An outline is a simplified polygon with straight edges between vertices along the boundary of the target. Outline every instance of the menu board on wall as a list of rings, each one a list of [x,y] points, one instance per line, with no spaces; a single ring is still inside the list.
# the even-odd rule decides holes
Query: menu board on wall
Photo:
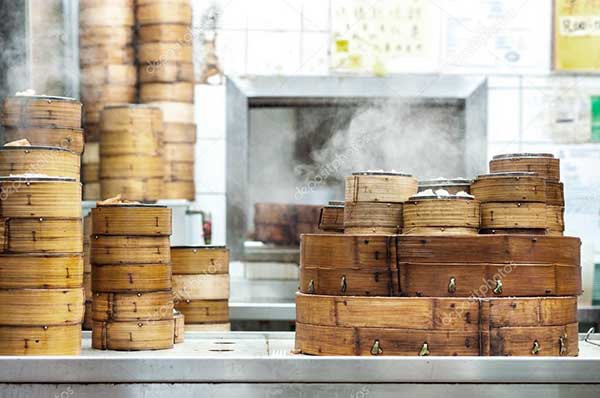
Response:
[[[554,0],[554,68],[559,71],[600,71],[600,0]]]

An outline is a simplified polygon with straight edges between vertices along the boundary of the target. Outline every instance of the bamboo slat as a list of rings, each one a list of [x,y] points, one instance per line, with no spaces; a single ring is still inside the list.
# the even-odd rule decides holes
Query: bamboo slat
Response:
[[[82,86],[120,85],[129,86],[137,85],[137,69],[134,65],[128,64],[109,64],[107,65],[101,64],[99,65],[92,65],[81,68],[80,73],[80,81]]]
[[[113,103],[130,103],[135,101],[136,97],[136,89],[135,85],[121,84],[103,84],[99,85],[80,85],[80,93],[83,103],[94,102],[100,102],[108,104]]]
[[[168,101],[194,103],[194,84],[190,82],[170,82],[168,83],[142,83],[139,87],[139,97],[141,102]]]
[[[356,234],[383,234],[388,235],[401,233],[403,226],[403,203],[363,202],[346,202],[344,208],[344,229],[345,233]]]
[[[158,24],[178,24],[191,26],[192,20],[192,10],[190,2],[174,1],[163,1],[146,4],[138,4],[136,15],[138,23],[143,26],[145,25]],[[193,36],[189,33],[190,41]],[[178,40],[184,40],[182,37]]]
[[[323,231],[332,232],[344,232],[344,205],[342,201],[342,205],[334,205],[330,204],[322,208],[319,219],[319,229]]]
[[[135,60],[135,52],[133,47],[128,44],[125,46],[119,47],[101,44],[101,45],[92,46],[80,48],[80,66],[85,67],[100,64],[133,64]]]
[[[0,326],[0,355],[79,355],[81,351],[81,324],[75,324],[73,325],[41,326]]]
[[[79,33],[79,42],[80,48],[91,47],[101,45],[121,47],[124,47],[133,43],[133,38],[134,32],[132,27],[124,26],[114,26],[110,27],[104,26],[96,26],[92,27],[86,26],[80,26]]]
[[[229,250],[223,246],[175,246],[171,248],[171,263],[173,275],[198,274],[225,274],[229,273]]]
[[[146,293],[95,293],[93,303],[93,320],[98,321],[148,321],[169,320],[173,319],[173,297],[170,290],[166,291],[158,291]]]
[[[138,43],[164,42],[193,42],[193,32],[189,24],[173,24],[157,23],[159,24],[141,25],[138,31]]]
[[[77,153],[58,147],[35,147],[31,146],[15,147],[9,147],[5,146],[0,148],[0,176],[5,176],[31,174],[42,174],[48,176],[72,178],[79,182],[80,174],[80,157]]]
[[[376,172],[358,172],[346,178],[345,189],[345,202],[374,202],[397,203],[405,202],[411,196],[417,193],[418,184],[416,179],[410,175],[398,173]]]
[[[173,348],[174,320],[168,320],[151,321],[107,322],[94,321],[92,332],[92,347],[96,349],[130,351],[168,349]]]
[[[157,155],[136,154],[138,155],[120,155],[102,156],[100,163],[100,179],[106,178],[108,179],[115,178],[125,178],[138,179],[163,177],[164,173],[162,163],[162,158]]]
[[[88,331],[92,330],[93,321],[92,316],[92,301],[87,300],[85,303],[85,310],[84,319],[82,327],[83,330],[87,330]]]
[[[51,289],[74,288],[82,287],[84,267],[82,255],[76,254],[42,255],[24,254],[26,255],[16,255],[0,255],[0,289],[12,289],[17,288],[38,289],[47,288]]]
[[[172,232],[172,216],[171,209],[165,206],[153,205],[127,204],[117,204],[115,205],[102,205],[92,209],[93,224],[92,231],[93,235],[125,235],[148,236],[169,236]]]
[[[86,143],[84,152],[82,158],[82,164],[99,163],[100,159],[100,145],[97,141],[93,143]]]
[[[82,104],[78,101],[72,98],[45,96],[11,96],[5,98],[3,103],[2,124],[9,127],[31,127],[54,128],[81,128],[81,120]]]
[[[195,81],[193,63],[165,63],[155,64],[151,63],[146,65],[141,65],[138,69],[138,78],[140,83],[159,83],[178,82],[182,81],[193,82]],[[151,27],[140,27],[140,36],[143,29]]]
[[[81,184],[72,180],[57,178],[29,178],[25,179],[13,178],[0,178],[0,218],[30,218],[45,217],[56,218],[82,218],[81,201]]]
[[[185,324],[185,332],[226,332],[231,331],[231,323],[215,323],[213,324]]]
[[[193,48],[192,43],[180,42],[152,42],[150,43],[141,43],[138,47],[138,62],[142,65],[146,63],[160,63],[164,62],[169,63],[193,63]]]
[[[546,180],[546,203],[551,206],[564,206],[565,201],[564,198],[564,188],[562,183]]]
[[[196,194],[194,181],[163,181],[163,190],[161,196],[162,199],[180,199],[195,200],[195,196]]]
[[[2,245],[2,253],[81,253],[83,249],[82,240],[82,218],[70,219],[21,218],[17,218],[9,219],[5,218],[0,220],[0,234],[3,238]]]
[[[175,309],[182,312],[185,316],[186,326],[192,324],[204,324],[225,323],[229,322],[229,317],[228,300],[176,300],[175,305]]]
[[[90,27],[108,26],[113,27],[121,27],[125,26],[132,27],[135,23],[135,16],[133,7],[129,6],[125,6],[106,4],[107,5],[82,6],[80,10],[80,16],[79,20],[81,26]]]
[[[181,312],[175,311],[173,315],[174,323],[174,343],[179,344],[184,342],[185,324],[185,316]]]
[[[91,256],[93,265],[111,265],[124,264],[128,265],[137,264],[170,264],[170,245],[168,236],[109,236],[97,235],[92,238]]]
[[[230,279],[228,274],[217,274],[213,275],[207,274],[202,274],[198,275],[172,275],[173,296],[178,300],[225,300],[229,298],[229,291]]]
[[[147,104],[160,108],[163,114],[163,123],[168,124],[173,123],[190,124],[194,124],[195,122],[194,105],[186,103],[178,102],[151,102]],[[168,132],[167,135],[168,138]]]
[[[97,198],[107,199],[119,195],[126,200],[135,200],[145,202],[153,202],[163,198],[163,178],[102,178],[100,184],[99,190]]]
[[[506,154],[494,156],[489,165],[491,173],[510,172],[533,172],[537,173],[543,178],[554,181],[560,181],[560,160],[551,154],[535,153],[519,153],[515,154]]]
[[[5,143],[22,139],[27,139],[33,146],[47,146],[60,147],[76,153],[80,155],[83,151],[84,139],[84,134],[82,128],[57,128],[35,127],[17,127],[13,128],[5,128],[4,137]]]
[[[531,173],[526,173],[517,172],[513,173],[505,173],[481,175],[475,180],[471,186],[471,194],[482,203],[493,202],[538,202],[542,203],[546,201],[546,188],[545,179],[538,175]]]
[[[441,189],[446,190],[449,194],[454,195],[460,192],[470,193],[470,187],[473,181],[468,179],[436,179],[434,180],[429,180],[419,181],[418,186],[418,191],[421,192],[430,189],[434,191]]]
[[[441,198],[433,197],[414,197],[404,204],[403,217],[405,234],[415,234],[424,235],[426,231],[429,234],[477,234],[480,224],[480,201],[471,199],[456,197]]]
[[[0,325],[9,326],[61,325],[82,324],[84,311],[84,293],[82,287],[72,289],[0,289],[0,296]]]
[[[515,229],[540,229],[545,230],[547,227],[546,203],[527,202],[521,203],[511,203],[492,202],[481,204],[481,229],[502,229],[506,228]]]
[[[95,264],[92,268],[92,289],[94,293],[103,292],[148,292],[171,289],[171,267],[167,264],[143,264],[135,265],[128,264],[124,265],[105,265],[99,266]]]
[[[565,229],[564,218],[564,206],[557,206],[547,205],[546,209],[547,223],[547,229],[546,233],[552,235],[562,235]]]

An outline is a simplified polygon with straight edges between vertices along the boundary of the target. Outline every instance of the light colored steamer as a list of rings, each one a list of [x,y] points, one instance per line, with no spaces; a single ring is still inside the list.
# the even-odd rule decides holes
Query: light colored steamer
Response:
[[[194,38],[191,24],[156,23],[158,24],[142,25],[138,31],[138,39],[139,43],[162,42],[175,42],[192,43]]]
[[[117,236],[95,235],[92,240],[91,256],[93,265],[130,264],[170,264],[170,248],[168,236]]]
[[[545,203],[529,202],[518,203],[504,202],[481,203],[481,228],[485,230],[495,230],[495,233],[502,233],[502,229],[510,229],[514,231],[519,229],[534,230],[539,230],[542,235],[547,227],[547,211]]]
[[[173,319],[173,301],[171,291],[157,291],[146,293],[137,292],[135,293],[97,293],[94,295],[93,308],[93,319],[96,321],[135,321],[144,320],[148,321],[169,320]]]
[[[80,254],[59,254],[55,255],[43,254],[33,254],[28,253],[21,255],[12,254],[6,255],[0,255],[0,289],[15,289],[19,288],[28,289],[41,289],[45,288],[52,289],[68,289],[81,287],[83,282],[83,274],[84,270],[83,259]]]
[[[90,27],[105,27],[109,26],[120,27],[126,26],[129,27],[133,27],[135,23],[135,15],[132,5],[105,4],[87,4],[83,3],[80,9],[80,14],[79,21],[81,26]]]
[[[91,183],[85,183],[83,187],[83,199],[86,200],[96,200],[100,199],[101,196],[100,191],[101,191],[99,182],[93,182]]]
[[[100,163],[89,163],[81,165],[81,178],[83,183],[87,185],[90,183],[99,183],[100,179]]]
[[[127,178],[138,179],[163,177],[164,173],[161,156],[153,155],[137,154],[139,155],[120,155],[102,156],[100,164],[100,179],[111,178]]]
[[[73,325],[37,326],[0,326],[0,355],[78,355],[81,351],[81,324],[75,324]]]
[[[229,274],[229,250],[224,246],[175,246],[171,248],[171,263],[173,274],[181,275],[208,274]]]
[[[193,48],[191,43],[179,42],[154,42],[150,43],[143,43],[138,45],[138,62],[143,65],[145,63],[165,62],[168,63],[193,63]]]
[[[25,218],[72,218],[77,219],[82,217],[81,202],[81,184],[72,179],[65,178],[39,177],[28,178],[9,177],[0,179],[0,218],[10,219]]]
[[[224,300],[229,298],[229,291],[230,279],[228,274],[222,274],[176,275],[172,275],[173,291],[173,295],[178,300]]]
[[[121,47],[102,45],[80,48],[80,64],[82,67],[100,64],[133,64],[135,60],[135,52],[132,46],[129,43],[128,45]]]
[[[185,327],[186,332],[226,332],[231,331],[231,323],[215,323],[213,324],[186,324]]]
[[[470,186],[473,180],[460,178],[453,179],[443,179],[427,180],[419,181],[418,186],[418,191],[421,192],[430,189],[434,191],[441,189],[446,190],[449,194],[454,195],[460,192],[470,193]]]
[[[97,102],[107,104],[129,103],[135,101],[137,92],[135,85],[115,84],[103,84],[99,85],[80,85],[80,91],[82,100],[84,103]]]
[[[110,64],[106,65],[95,65],[83,67],[80,71],[81,76],[80,81],[83,86],[116,85],[125,85],[132,86],[137,83],[137,70],[135,66],[126,64],[121,65],[117,64]]]
[[[199,324],[210,324],[229,323],[229,313],[228,300],[175,300],[175,309],[182,312],[185,316],[186,325]]]
[[[22,139],[26,139],[34,146],[42,146],[60,147],[74,152],[81,155],[83,151],[84,141],[84,134],[82,128],[56,128],[34,127],[18,127],[14,128],[6,128],[4,134],[4,141],[9,142]]]
[[[2,125],[10,127],[31,127],[54,128],[81,128],[82,103],[72,98],[49,96],[12,96],[5,98],[3,104]]]
[[[29,174],[43,174],[47,176],[72,178],[79,182],[80,174],[80,157],[77,153],[58,147],[38,147],[30,146],[14,147],[5,146],[0,148],[0,176],[5,176]]]
[[[192,21],[192,9],[189,1],[163,1],[144,4],[138,4],[136,14],[137,20],[140,25],[163,24],[174,24],[191,25]]]
[[[504,154],[494,156],[489,165],[491,173],[512,172],[535,172],[543,178],[553,181],[560,181],[560,159],[556,158],[551,154],[535,153],[517,153],[515,154]]]
[[[114,197],[120,194],[123,198],[131,200],[134,199],[145,202],[153,202],[163,197],[163,178],[157,177],[159,178],[151,178],[137,179],[133,180],[129,178],[102,178],[101,191],[103,199]],[[98,188],[98,194],[100,197],[100,188]]]
[[[2,253],[46,253],[50,254],[67,253],[81,253],[83,249],[82,244],[82,230],[81,219],[56,219],[34,218],[21,218],[7,219],[0,219],[0,236],[3,236],[2,245]]]
[[[169,123],[165,123],[163,136],[165,141],[173,143],[192,143],[192,144],[196,142],[196,124]]]
[[[345,233],[354,234],[380,234],[389,235],[402,233],[403,223],[403,203],[361,202],[346,202],[344,206],[343,217],[343,228]]]
[[[145,264],[101,265],[95,264],[92,270],[92,291],[97,293],[100,292],[149,292],[161,290],[170,290],[172,286],[171,275],[171,267],[167,264]]]
[[[174,323],[174,344],[184,343],[185,321],[185,315],[180,312],[174,311],[173,315]]]
[[[481,175],[475,180],[471,186],[471,194],[482,203],[493,202],[533,202],[546,203],[546,184],[544,178],[534,173],[516,172],[509,173],[504,173]]]
[[[194,150],[194,146],[187,143],[171,143],[169,142],[164,144],[163,149],[163,156],[166,162],[194,162],[195,155]]]
[[[458,234],[478,234],[480,223],[480,204],[478,200],[467,198],[453,196],[451,197],[412,197],[408,202],[404,203],[403,219],[404,221],[404,234],[415,235]]]
[[[84,312],[84,293],[81,287],[72,289],[0,289],[0,314],[4,315],[0,321],[0,325],[8,326],[57,325],[82,324]]]
[[[164,165],[165,176],[165,181],[178,181],[176,180],[193,181],[194,179],[194,162],[165,162]]]
[[[126,26],[80,26],[79,33],[79,44],[81,48],[92,47],[100,45],[120,47],[124,47],[133,43],[134,32],[132,27]]]
[[[358,172],[346,178],[345,189],[345,202],[372,202],[401,203],[406,201],[411,196],[417,193],[418,184],[416,179],[410,175],[393,172]]]
[[[174,181],[163,181],[163,188],[161,196],[164,199],[185,199],[193,201],[196,195],[194,181]]]
[[[145,102],[168,101],[194,103],[194,84],[190,82],[170,82],[168,83],[141,83],[139,87],[139,98],[141,102]]]
[[[120,350],[124,351],[168,349],[173,347],[174,341],[174,319],[168,320],[134,321],[107,322],[93,321],[92,336],[92,347],[96,349],[107,350]]]
[[[155,106],[161,109],[163,116],[163,123],[166,124],[174,123],[189,124],[195,124],[194,104],[175,102],[166,102],[151,102],[146,104],[148,105]]]
[[[144,236],[170,236],[172,232],[172,219],[171,210],[165,206],[161,206],[134,204],[120,204],[116,205],[102,205],[92,209],[92,215],[93,219],[92,234],[97,235],[121,235]]]
[[[91,272],[87,272],[83,274],[83,286],[86,300],[92,300],[93,295],[92,288],[92,276]]]
[[[138,78],[140,83],[163,83],[184,81],[195,82],[193,63],[162,63],[158,64],[150,63],[148,64],[139,66],[138,71]]]

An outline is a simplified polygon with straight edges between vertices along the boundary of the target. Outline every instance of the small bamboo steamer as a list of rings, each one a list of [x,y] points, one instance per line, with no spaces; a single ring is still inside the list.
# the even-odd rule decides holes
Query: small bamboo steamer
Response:
[[[145,321],[136,321],[106,322],[94,321],[92,331],[92,347],[96,349],[107,350],[135,351],[148,350],[169,349],[173,347],[174,322],[172,318],[171,320]]]
[[[84,310],[84,293],[82,288],[72,289],[0,289],[0,314],[4,315],[0,321],[0,325],[11,326],[56,325],[81,324],[83,320]]]
[[[175,1],[164,1],[145,4],[138,4],[137,6],[136,15],[138,23],[143,26],[145,25],[158,24],[174,24],[191,25],[192,21],[192,9],[189,2]]]
[[[82,218],[72,219],[21,218],[6,219],[0,219],[0,236],[4,236],[2,248],[2,253],[46,253],[50,254],[65,253],[80,253],[83,251],[82,240]]]
[[[92,264],[97,265],[125,264],[129,265],[136,264],[170,264],[170,253],[169,236],[111,236],[95,235],[92,240],[91,254]]]
[[[154,42],[152,43],[143,43],[138,45],[138,60],[139,64],[152,63],[193,63],[193,48],[191,43],[177,42],[173,42],[169,43],[165,42]]]
[[[145,321],[169,320],[173,319],[173,298],[170,291],[157,291],[145,293],[95,293],[93,303],[93,319],[96,321],[132,321],[147,320]]]
[[[163,83],[184,81],[191,82],[195,82],[194,67],[193,63],[180,63],[176,62],[174,63],[163,63],[157,64],[151,63],[139,66],[138,71],[138,78],[140,83]]]
[[[192,201],[195,200],[195,186],[194,181],[163,181],[163,191],[161,195],[163,199],[184,199]]]
[[[100,191],[101,193],[100,183],[92,182],[94,183],[88,183],[84,184],[83,189],[83,199],[86,200],[99,200],[101,197]]]
[[[81,287],[83,282],[83,258],[80,254],[36,255],[28,254],[22,255],[10,254],[0,256],[0,289],[14,289],[18,288],[31,289],[68,289]]]
[[[563,183],[547,180],[546,181],[546,203],[551,206],[564,206],[565,202],[564,197],[564,188]]]
[[[230,279],[228,274],[202,274],[198,275],[172,275],[174,297],[178,300],[224,300],[229,298],[229,291]]]
[[[562,236],[564,232],[565,228],[564,219],[564,207],[562,206],[547,205],[546,211],[547,221],[547,229],[546,234],[551,235]]]
[[[177,42],[192,43],[194,38],[192,29],[190,24],[164,23],[156,23],[158,24],[142,25],[138,31],[138,39],[139,43],[164,42]]]
[[[174,343],[179,344],[184,342],[185,324],[185,317],[183,313],[175,311],[173,315],[174,323]]]
[[[177,102],[151,102],[147,104],[160,108],[163,114],[163,123],[167,124],[172,123],[191,124],[195,124],[195,116],[194,105],[192,104]],[[168,132],[166,132],[166,136],[168,137]]]
[[[132,204],[118,204],[114,205],[101,205],[91,210],[93,220],[92,235],[124,235],[147,236],[170,236],[172,233],[172,216],[171,209],[165,206]]]
[[[92,268],[92,291],[96,293],[103,292],[149,292],[161,290],[170,290],[172,285],[171,280],[171,270],[168,264],[151,264],[145,263],[143,264],[107,265],[94,265]]]
[[[29,174],[42,174],[55,177],[65,177],[74,179],[79,182],[80,174],[80,157],[77,153],[58,147],[10,146],[5,146],[0,148],[0,176],[20,175]]]
[[[0,218],[37,218],[41,217],[66,218],[82,218],[81,201],[81,184],[73,179],[59,178],[46,178],[42,177],[32,178],[22,178],[9,177],[0,179]]]
[[[180,311],[185,315],[186,325],[191,324],[204,324],[225,323],[229,322],[229,313],[228,300],[176,300],[175,304],[175,308]]]
[[[163,146],[163,156],[165,161],[170,162],[194,162],[195,158],[195,150],[194,146],[186,143],[165,143]]]
[[[22,139],[26,139],[34,146],[43,146],[60,147],[71,151],[77,154],[81,155],[83,151],[84,141],[84,136],[83,129],[79,128],[57,128],[35,127],[18,127],[14,128],[5,128],[4,137],[5,142],[10,142]]]
[[[111,198],[120,194],[124,200],[133,200],[145,202],[153,202],[162,198],[163,194],[163,178],[157,177],[155,178],[139,178],[135,179],[129,178],[102,178],[98,190],[97,197],[105,199]]]
[[[330,201],[328,205],[323,207],[320,214],[319,221],[319,229],[323,231],[332,232],[344,232],[344,201]]]
[[[135,16],[133,7],[106,4],[106,5],[82,6],[80,10],[79,22],[81,26],[88,27],[121,27],[125,26],[130,27],[134,26],[135,22]]]
[[[174,275],[212,274],[225,274],[229,273],[229,250],[224,246],[175,246],[171,248],[171,261],[172,271]]]
[[[101,64],[133,64],[135,60],[135,52],[133,47],[129,45],[118,47],[106,45],[98,45],[82,48],[80,48],[80,66],[85,67],[85,66]]]
[[[136,97],[136,89],[135,85],[115,84],[103,84],[101,85],[84,85],[80,86],[81,97],[84,104],[90,102],[100,102],[108,104],[113,103],[129,103],[135,101]]]
[[[6,98],[3,103],[2,124],[6,127],[31,127],[54,128],[81,128],[82,103],[72,98],[49,96],[11,96]]]
[[[546,202],[546,187],[544,178],[534,173],[516,172],[504,173],[481,175],[475,180],[471,186],[471,194],[482,203],[491,202]]]
[[[133,44],[134,31],[132,27],[126,26],[113,26],[109,27],[105,26],[96,26],[92,27],[88,26],[80,26],[79,33],[79,44],[80,48],[92,47],[100,45],[123,47]]]
[[[194,179],[194,162],[164,162],[164,176],[165,180],[170,181],[182,180],[193,181]]]
[[[194,101],[194,84],[190,82],[170,82],[168,83],[141,83],[139,86],[139,97],[141,102],[148,102],[167,101],[193,103]]]
[[[373,202],[400,203],[406,201],[411,196],[417,193],[417,188],[418,184],[416,179],[408,174],[389,172],[367,171],[369,172],[358,172],[349,177],[346,177],[345,192],[345,202]]]
[[[481,229],[536,229],[545,230],[547,227],[546,203],[527,202],[521,203],[499,202],[481,203]]]
[[[405,203],[403,216],[404,222],[404,233],[410,235],[455,234],[471,234],[476,235],[480,226],[480,205],[479,201],[473,199],[456,196],[440,197],[429,197],[431,196],[419,197],[415,196]]]
[[[194,124],[172,123],[165,123],[163,137],[165,142],[178,143],[195,143],[197,138],[196,125]]]
[[[81,177],[82,181],[86,184],[91,183],[96,183],[100,181],[99,169],[100,165],[99,163],[91,163],[87,164],[83,164],[81,167]]]
[[[92,329],[93,320],[92,317],[92,301],[87,300],[85,303],[85,310],[84,319],[82,327],[83,330],[88,330],[88,331]]]
[[[144,130],[144,132],[151,132],[156,135],[163,131],[162,114],[160,108],[152,106],[140,104],[122,104],[108,106],[103,109],[101,128],[103,132],[117,132],[125,134],[135,134],[137,130]]]
[[[30,356],[57,355],[79,355],[81,351],[81,324],[73,324],[75,325],[37,326],[0,326],[0,355],[26,355]]]
[[[129,86],[137,84],[137,69],[134,65],[128,64],[109,64],[105,65],[101,64],[99,65],[92,65],[81,68],[80,73],[80,81],[82,86],[117,85],[127,85]]]
[[[382,234],[386,235],[393,234],[398,234],[402,232],[403,224],[403,203],[363,202],[346,202],[344,208],[344,232],[351,234]]]
[[[560,179],[560,159],[556,158],[551,154],[537,153],[518,153],[514,154],[505,154],[494,156],[489,165],[491,173],[516,172],[533,172],[546,179],[558,182]]]
[[[159,152],[160,148],[159,139],[159,135],[150,130],[138,128],[131,131],[102,130],[101,141],[101,156],[131,155],[142,154],[150,156],[156,156]]]
[[[434,191],[441,189],[446,190],[449,194],[454,195],[460,192],[470,193],[470,187],[473,181],[474,180],[460,178],[448,179],[442,179],[427,180],[419,181],[418,186],[418,191],[421,192],[430,189]]]
[[[100,164],[100,178],[129,178],[138,179],[163,177],[164,173],[161,156],[153,155],[137,154],[139,155],[124,155],[102,156]]]

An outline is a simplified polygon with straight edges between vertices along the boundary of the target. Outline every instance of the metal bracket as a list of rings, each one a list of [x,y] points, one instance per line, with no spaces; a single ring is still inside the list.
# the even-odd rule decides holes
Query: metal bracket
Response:
[[[568,340],[566,333],[565,335],[559,337],[559,355],[562,356],[566,355],[568,350],[567,348]]]
[[[503,290],[503,285],[501,280],[497,279],[496,281],[496,285],[494,289],[493,288],[493,293],[497,295],[502,294]]]
[[[310,294],[314,294],[315,293],[315,289],[314,280],[311,279],[309,283],[308,289],[308,293]]]
[[[455,277],[451,277],[449,281],[448,288],[448,292],[451,293],[455,293],[456,291],[456,279]]]
[[[583,341],[589,344],[594,345],[600,347],[600,344],[598,343],[592,342],[594,341],[589,340],[589,337],[595,332],[595,328],[593,327],[591,327],[586,334]]]
[[[343,293],[345,293],[347,289],[347,286],[346,275],[342,275],[340,285],[340,291]]]
[[[373,344],[371,348],[370,353],[373,355],[381,355],[383,352],[382,347],[381,349],[380,341],[376,339]]]
[[[537,355],[541,350],[541,347],[538,341],[536,339],[533,344],[531,352],[533,355]]]
[[[421,349],[419,353],[419,356],[427,356],[431,353],[430,352],[428,348],[428,343],[426,342],[424,342]]]

